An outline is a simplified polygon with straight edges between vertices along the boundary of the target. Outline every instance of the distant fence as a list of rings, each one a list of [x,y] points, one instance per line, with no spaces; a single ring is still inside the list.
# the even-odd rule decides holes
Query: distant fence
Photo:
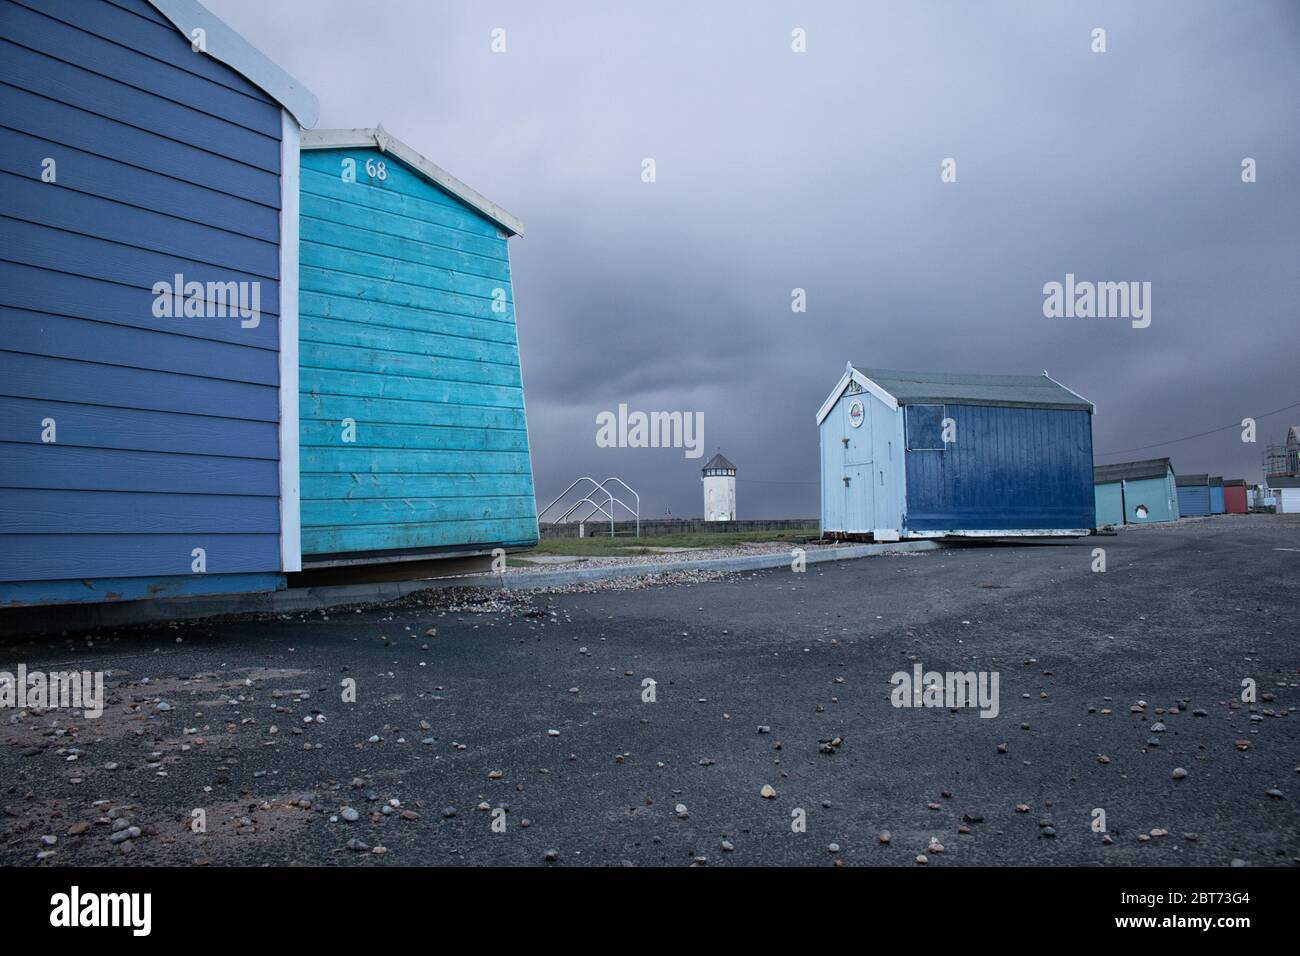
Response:
[[[770,531],[805,531],[814,536],[819,532],[819,519],[786,519],[723,521],[706,521],[701,518],[691,519],[642,519],[641,524],[642,537],[689,533],[740,533]],[[579,536],[579,523],[567,522],[562,524],[542,523],[540,527],[541,538],[573,538]],[[608,520],[595,519],[586,523],[585,534],[589,537],[608,535],[610,527]],[[636,528],[635,522],[621,521],[614,524],[616,535],[634,536]]]

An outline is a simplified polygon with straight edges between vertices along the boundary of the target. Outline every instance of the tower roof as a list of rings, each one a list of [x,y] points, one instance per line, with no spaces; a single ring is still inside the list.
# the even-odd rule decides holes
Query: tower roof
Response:
[[[737,467],[719,452],[704,465],[702,470],[712,470],[723,469],[735,471]]]

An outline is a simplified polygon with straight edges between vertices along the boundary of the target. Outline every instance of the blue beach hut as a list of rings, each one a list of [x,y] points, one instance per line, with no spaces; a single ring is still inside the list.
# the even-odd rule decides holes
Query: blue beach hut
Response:
[[[1197,475],[1178,475],[1176,481],[1180,516],[1206,516],[1212,513],[1211,501],[1210,476],[1205,474]]]
[[[1209,481],[1210,503],[1210,510],[1212,514],[1222,514],[1226,513],[1226,506],[1223,485],[1223,480],[1222,476],[1210,476]]]
[[[276,589],[299,562],[296,454],[297,401],[282,401],[281,383],[297,380],[297,215],[299,130],[316,120],[316,98],[198,3],[185,0],[0,0],[0,462],[0,608]]]
[[[821,526],[824,534],[891,540],[903,537],[1086,535],[1095,525],[1092,456],[1092,403],[1049,377],[904,372],[849,365],[817,414],[821,453]]]

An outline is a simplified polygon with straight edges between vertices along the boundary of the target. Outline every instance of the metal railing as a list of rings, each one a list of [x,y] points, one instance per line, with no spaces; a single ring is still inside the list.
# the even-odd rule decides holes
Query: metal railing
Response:
[[[558,524],[566,521],[586,503],[592,506],[585,516],[579,519],[579,523],[583,524],[598,512],[609,519],[609,533],[611,537],[616,534],[615,527],[617,509],[621,507],[635,519],[636,537],[640,536],[640,497],[626,482],[615,476],[609,476],[601,483],[588,476],[583,476],[573,482],[538,514],[539,525],[546,514],[563,500],[576,488],[584,483],[583,496],[575,502],[553,522]],[[635,501],[635,506],[629,505],[605,486],[614,481]]]

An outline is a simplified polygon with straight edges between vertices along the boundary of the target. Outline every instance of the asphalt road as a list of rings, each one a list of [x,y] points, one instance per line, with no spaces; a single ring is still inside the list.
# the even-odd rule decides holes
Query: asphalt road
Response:
[[[504,598],[451,610],[436,603],[144,628],[3,645],[0,668],[108,670],[109,703],[103,717],[2,710],[0,861],[6,864],[609,865],[918,865],[1002,864],[1295,865],[1300,855],[1300,517],[1228,516],[1052,545],[965,548],[735,575],[697,584]],[[926,671],[997,672],[1000,713],[891,705],[891,675],[920,663]],[[141,830],[124,844],[110,842],[113,825]],[[1241,702],[1244,678],[1256,681],[1257,702]],[[342,701],[344,679],[356,680],[356,703]],[[1095,547],[1105,548],[1107,571],[1093,572]],[[654,681],[654,703],[644,701],[646,677]],[[199,809],[207,832],[190,829]]]

